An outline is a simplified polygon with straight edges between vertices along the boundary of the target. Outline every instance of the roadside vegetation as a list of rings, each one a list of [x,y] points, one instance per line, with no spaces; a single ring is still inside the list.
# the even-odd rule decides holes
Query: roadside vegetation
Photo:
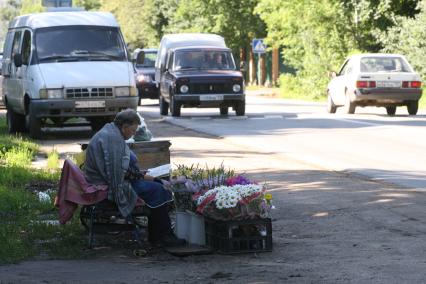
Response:
[[[38,170],[31,167],[31,162],[39,147],[29,140],[20,136],[11,136],[7,134],[5,119],[0,117],[0,264],[11,263],[42,255],[46,257],[73,257],[78,254],[84,240],[81,234],[81,225],[75,220],[66,226],[60,226],[52,223],[58,219],[56,209],[53,205],[53,201],[56,194],[59,177],[59,172],[57,166],[56,154],[49,154],[52,166],[51,170]]]

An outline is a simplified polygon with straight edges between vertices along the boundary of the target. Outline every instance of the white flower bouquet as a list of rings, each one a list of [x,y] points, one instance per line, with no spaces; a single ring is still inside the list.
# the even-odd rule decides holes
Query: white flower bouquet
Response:
[[[228,220],[237,220],[268,217],[270,207],[265,199],[265,187],[261,185],[252,183],[254,184],[237,184],[229,186],[222,185],[207,191],[198,197],[197,202],[197,212],[211,219],[227,221]]]

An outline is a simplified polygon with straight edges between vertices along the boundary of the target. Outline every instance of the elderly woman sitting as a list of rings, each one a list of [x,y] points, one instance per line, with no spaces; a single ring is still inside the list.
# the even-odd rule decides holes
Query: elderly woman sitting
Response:
[[[125,217],[129,215],[135,207],[138,197],[142,198],[145,202],[147,206],[151,208],[151,213],[148,220],[149,241],[154,244],[164,246],[174,246],[184,244],[184,240],[176,238],[172,232],[170,219],[168,213],[168,203],[172,201],[172,196],[171,192],[163,187],[161,180],[156,179],[148,175],[145,175],[138,169],[136,155],[129,148],[125,141],[134,135],[140,122],[137,112],[131,109],[127,109],[117,114],[113,122],[107,124],[98,132],[93,136],[88,145],[86,152],[86,158],[84,166],[85,175],[87,180],[90,184],[97,184],[108,185],[108,199],[115,202],[121,214]]]

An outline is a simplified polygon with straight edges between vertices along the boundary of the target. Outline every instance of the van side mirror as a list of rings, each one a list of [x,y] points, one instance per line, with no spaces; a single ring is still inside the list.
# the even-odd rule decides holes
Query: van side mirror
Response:
[[[334,71],[330,71],[329,74],[329,78],[332,78],[330,79],[337,77],[337,73]]]
[[[140,51],[137,55],[136,62],[137,65],[142,65],[144,62],[145,57],[145,53],[144,51]]]
[[[16,67],[21,67],[23,63],[22,56],[22,55],[18,53],[19,54],[14,54],[13,60]]]

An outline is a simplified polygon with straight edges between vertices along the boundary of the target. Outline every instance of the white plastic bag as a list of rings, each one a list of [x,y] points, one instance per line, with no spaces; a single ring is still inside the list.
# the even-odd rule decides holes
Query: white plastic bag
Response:
[[[153,137],[153,136],[149,129],[148,129],[143,117],[138,113],[141,123],[139,125],[134,136],[133,137],[134,141],[150,141]]]

